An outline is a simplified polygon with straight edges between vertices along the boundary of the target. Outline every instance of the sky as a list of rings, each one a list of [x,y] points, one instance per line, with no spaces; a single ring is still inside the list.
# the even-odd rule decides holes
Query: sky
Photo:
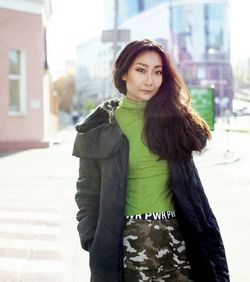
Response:
[[[47,35],[48,57],[49,65],[53,75],[64,69],[65,61],[73,60],[75,56],[75,50],[77,46],[95,37],[100,34],[103,28],[104,19],[103,18],[103,10],[104,0],[51,0],[53,7],[53,13],[47,23]],[[250,10],[250,0],[230,0],[230,24],[231,60],[232,64],[236,64],[240,60],[250,57],[250,38],[249,34],[250,18],[249,12]]]
[[[49,65],[52,73],[64,68],[65,64],[65,61],[74,59],[76,47],[100,34],[103,28],[103,0],[51,0],[53,12],[46,25],[47,27],[47,48]]]

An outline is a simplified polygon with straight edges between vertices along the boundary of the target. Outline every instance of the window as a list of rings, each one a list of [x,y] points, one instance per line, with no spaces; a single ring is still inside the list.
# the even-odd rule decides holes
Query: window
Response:
[[[11,115],[15,115],[24,114],[25,110],[25,95],[26,97],[25,83],[24,62],[25,62],[24,57],[24,52],[23,52],[19,50],[13,50],[13,49],[9,51],[8,59],[9,61],[9,74],[8,78],[9,82],[9,114]]]
[[[198,66],[197,69],[197,78],[200,79],[205,79],[206,77],[206,71],[205,66]]]

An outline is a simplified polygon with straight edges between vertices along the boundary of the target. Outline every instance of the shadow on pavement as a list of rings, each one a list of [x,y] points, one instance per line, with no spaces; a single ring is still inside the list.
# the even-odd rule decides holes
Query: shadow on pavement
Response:
[[[8,156],[19,153],[24,151],[28,151],[26,150],[13,150],[11,151],[0,151],[0,158],[8,157]]]

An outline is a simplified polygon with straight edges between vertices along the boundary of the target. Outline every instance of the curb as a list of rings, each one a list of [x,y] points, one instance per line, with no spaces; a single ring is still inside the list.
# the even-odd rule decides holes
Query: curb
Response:
[[[236,132],[245,133],[249,133],[250,131],[250,129],[246,128],[245,129],[243,128],[225,128],[227,129],[222,129],[223,131],[230,132]]]
[[[66,142],[73,142],[77,132],[75,130],[73,126],[68,126],[58,131],[50,140],[50,144],[51,146],[55,145],[59,145]]]
[[[240,156],[236,153],[234,152],[226,151],[226,153],[222,156],[226,159],[223,159],[219,162],[214,164],[213,166],[216,166],[229,164],[233,163],[239,160],[240,160]]]
[[[211,160],[209,161],[210,158],[206,159],[201,159],[203,155],[194,157],[194,160],[198,168],[214,167],[215,166],[226,165],[231,164],[235,162],[240,160],[240,156],[235,152],[230,151],[226,151],[221,157],[216,159],[212,158],[215,161]],[[209,150],[206,151],[209,153]],[[204,154],[206,154],[205,152]]]

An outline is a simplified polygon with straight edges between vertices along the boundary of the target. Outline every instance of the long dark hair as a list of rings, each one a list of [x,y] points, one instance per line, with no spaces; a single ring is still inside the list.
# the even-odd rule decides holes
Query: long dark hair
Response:
[[[133,41],[126,45],[119,55],[114,65],[113,74],[113,81],[116,88],[125,95],[127,91],[126,87],[126,83],[121,77],[127,73],[130,66],[138,55],[146,51],[153,51],[159,54],[161,58],[163,66],[162,74],[163,80],[160,88],[157,94],[148,101],[144,111],[145,123],[143,133],[143,140],[152,152],[158,155],[160,159],[172,160],[177,162],[181,162],[190,159],[193,151],[201,152],[205,145],[207,140],[211,138],[211,134],[206,123],[190,106],[190,96],[187,87],[179,75],[170,57],[164,48],[158,42],[148,39]]]

